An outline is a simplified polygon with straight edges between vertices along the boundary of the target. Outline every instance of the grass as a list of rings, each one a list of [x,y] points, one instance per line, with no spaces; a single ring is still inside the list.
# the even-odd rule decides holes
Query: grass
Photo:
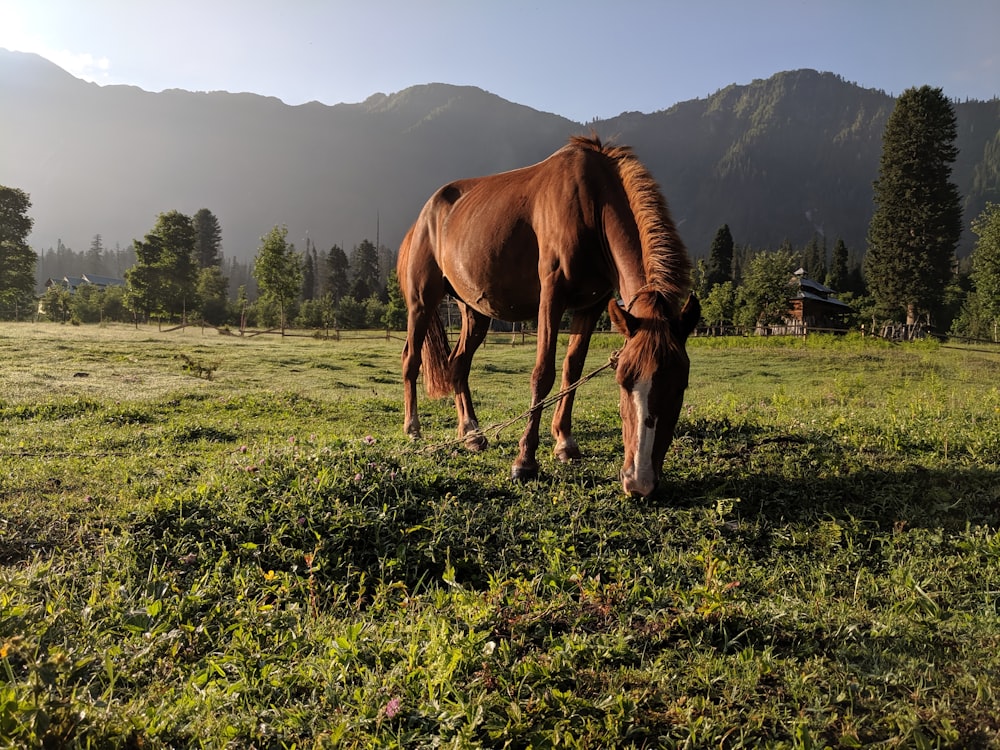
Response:
[[[648,501],[625,498],[616,477],[621,457],[616,387],[609,374],[587,384],[577,397],[576,429],[587,459],[565,467],[544,456],[542,480],[521,487],[507,479],[520,427],[511,427],[482,455],[447,447],[427,452],[403,439],[398,341],[219,336],[213,333],[4,324],[0,331],[0,747],[853,747],[1000,747],[1000,615],[1000,352],[844,338],[692,340],[692,385],[660,492]],[[525,408],[532,349],[507,343],[487,345],[474,364],[474,388],[482,423],[500,423]],[[428,444],[454,435],[452,406],[422,399],[420,412]],[[617,344],[611,336],[596,342],[591,367]]]

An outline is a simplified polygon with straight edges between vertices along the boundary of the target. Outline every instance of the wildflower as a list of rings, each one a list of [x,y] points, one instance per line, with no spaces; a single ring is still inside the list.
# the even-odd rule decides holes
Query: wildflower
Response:
[[[4,659],[7,658],[11,648],[11,642],[5,642],[0,648],[0,658]]]
[[[267,581],[273,581],[278,575],[272,570],[268,570],[264,575],[264,579]]]
[[[390,719],[395,717],[399,713],[401,706],[401,702],[398,697],[394,697],[382,708],[386,717]]]
[[[240,452],[245,454],[248,450],[248,446],[246,445],[241,445],[239,449]]]
[[[376,440],[373,436],[369,435],[362,440],[368,445],[373,445],[376,441]]]
[[[289,436],[288,439],[289,444],[294,445],[296,441],[296,440],[295,436]]]
[[[358,483],[363,479],[362,474],[359,472],[354,475],[354,482]]]

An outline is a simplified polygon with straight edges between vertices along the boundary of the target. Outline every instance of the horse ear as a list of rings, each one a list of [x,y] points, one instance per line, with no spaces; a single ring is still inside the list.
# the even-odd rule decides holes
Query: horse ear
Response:
[[[608,304],[608,310],[611,321],[615,329],[620,333],[627,338],[631,338],[639,328],[639,320],[633,316],[623,307],[619,303],[616,299],[611,299]]]
[[[694,294],[691,294],[680,312],[679,329],[685,341],[696,327],[700,321],[701,315],[701,309],[700,302]]]

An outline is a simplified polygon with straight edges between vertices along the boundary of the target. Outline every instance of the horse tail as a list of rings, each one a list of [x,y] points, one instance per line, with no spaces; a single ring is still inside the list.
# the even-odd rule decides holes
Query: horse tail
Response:
[[[429,397],[435,399],[449,395],[453,390],[449,357],[451,351],[443,321],[436,310],[431,313],[422,351],[422,361],[426,391]]]

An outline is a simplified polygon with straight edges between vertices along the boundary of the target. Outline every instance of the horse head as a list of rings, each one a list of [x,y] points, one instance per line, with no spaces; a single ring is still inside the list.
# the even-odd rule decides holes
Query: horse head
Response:
[[[700,304],[694,295],[690,296],[679,315],[671,316],[666,302],[658,292],[649,291],[638,294],[626,310],[613,299],[608,306],[612,324],[626,339],[618,355],[616,376],[620,389],[620,409],[624,450],[624,461],[621,477],[625,493],[646,497],[656,489],[667,450],[671,444],[688,382],[690,362],[684,345],[700,318]]]

